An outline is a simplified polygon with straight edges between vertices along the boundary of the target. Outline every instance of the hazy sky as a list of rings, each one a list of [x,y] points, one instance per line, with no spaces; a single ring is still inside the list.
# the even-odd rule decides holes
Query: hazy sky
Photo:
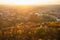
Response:
[[[34,4],[38,4],[36,5],[41,4],[60,4],[60,0],[0,0],[0,4],[29,4],[27,5],[32,4],[30,5]]]

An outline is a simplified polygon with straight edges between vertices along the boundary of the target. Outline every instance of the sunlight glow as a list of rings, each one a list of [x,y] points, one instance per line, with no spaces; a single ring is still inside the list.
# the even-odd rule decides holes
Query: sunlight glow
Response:
[[[0,0],[0,4],[13,4],[24,5],[34,5],[45,4],[60,4],[60,1],[58,0]]]

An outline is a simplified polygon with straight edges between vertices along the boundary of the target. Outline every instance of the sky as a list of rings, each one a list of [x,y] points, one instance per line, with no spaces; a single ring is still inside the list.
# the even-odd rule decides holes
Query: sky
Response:
[[[22,5],[35,5],[46,4],[60,4],[60,0],[0,0],[0,4],[9,4],[13,5],[11,4]]]

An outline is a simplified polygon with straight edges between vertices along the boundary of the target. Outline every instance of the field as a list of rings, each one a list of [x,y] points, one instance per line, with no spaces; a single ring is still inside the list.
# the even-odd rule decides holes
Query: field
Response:
[[[46,5],[42,6],[44,5],[40,6],[21,6],[13,5],[15,6],[4,5],[0,5],[0,40],[59,40],[60,38],[60,5]]]

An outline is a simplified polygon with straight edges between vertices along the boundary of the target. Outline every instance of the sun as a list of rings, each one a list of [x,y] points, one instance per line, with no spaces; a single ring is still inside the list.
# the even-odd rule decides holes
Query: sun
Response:
[[[0,0],[0,3],[3,4],[12,4],[23,5],[35,5],[46,4],[53,4],[58,3],[58,1],[56,0]],[[60,2],[59,2],[59,3],[60,3]]]

